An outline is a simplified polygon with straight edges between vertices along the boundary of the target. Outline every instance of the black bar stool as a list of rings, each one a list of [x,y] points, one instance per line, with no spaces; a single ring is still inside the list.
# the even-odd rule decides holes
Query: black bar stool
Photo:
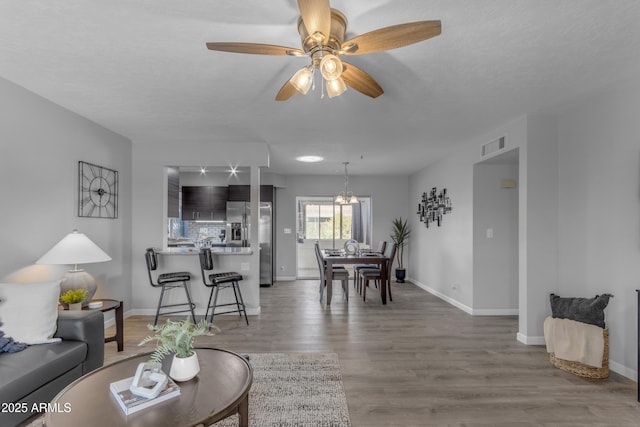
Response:
[[[192,319],[194,324],[196,323],[195,312],[194,314],[195,305],[192,301],[187,282],[191,280],[190,272],[180,272],[162,273],[157,276],[157,282],[154,283],[152,271],[156,271],[158,267],[158,261],[157,254],[154,248],[147,248],[145,256],[151,286],[156,287],[161,287],[161,292],[155,316],[154,325],[156,325],[160,314],[166,315],[178,313],[191,312]],[[187,298],[188,303],[167,304],[163,306],[163,300],[166,290],[179,287],[184,288]],[[161,308],[181,307],[186,306],[189,308],[160,313]]]
[[[236,272],[224,272],[208,274],[209,282],[206,281],[207,275],[204,271],[212,271],[214,267],[210,248],[202,248],[199,255],[203,282],[205,286],[212,288],[209,299],[205,316],[206,319],[211,308],[211,315],[209,323],[212,326],[216,308],[228,306],[236,306],[236,310],[230,310],[218,314],[238,313],[242,317],[244,314],[246,324],[249,325],[245,307],[238,281],[243,280],[243,276]],[[232,288],[235,296],[235,303],[217,304],[217,300],[219,291],[228,288]],[[211,302],[213,298],[213,305]]]

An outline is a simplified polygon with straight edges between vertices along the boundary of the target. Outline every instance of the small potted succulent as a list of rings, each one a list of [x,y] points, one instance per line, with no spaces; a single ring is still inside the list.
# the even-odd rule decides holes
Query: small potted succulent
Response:
[[[156,326],[149,324],[147,328],[156,334],[148,336],[141,341],[138,345],[143,345],[149,342],[155,341],[157,345],[150,357],[151,361],[161,363],[166,356],[173,355],[169,376],[176,381],[187,381],[195,377],[198,373],[200,369],[198,361],[197,354],[194,350],[195,337],[206,335],[215,335],[209,331],[208,323],[203,319],[195,325],[188,319],[184,321],[172,321],[169,319],[165,324]]]
[[[60,296],[59,301],[69,310],[81,310],[83,301],[88,297],[88,291],[84,289],[70,289]]]

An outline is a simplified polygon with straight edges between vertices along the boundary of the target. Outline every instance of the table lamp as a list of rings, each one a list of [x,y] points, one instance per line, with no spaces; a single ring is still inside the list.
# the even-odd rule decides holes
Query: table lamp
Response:
[[[84,234],[75,230],[67,235],[39,259],[36,262],[36,264],[51,264],[55,265],[68,264],[73,264],[75,267],[67,272],[61,283],[61,295],[72,289],[85,289],[88,293],[87,297],[82,305],[86,307],[98,288],[95,279],[88,273],[81,269],[78,269],[78,264],[93,263],[109,261],[113,259],[108,255]]]

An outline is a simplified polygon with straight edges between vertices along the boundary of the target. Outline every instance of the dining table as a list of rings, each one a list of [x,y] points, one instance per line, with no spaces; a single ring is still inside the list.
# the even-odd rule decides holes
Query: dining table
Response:
[[[355,253],[351,254],[346,253],[342,250],[339,251],[324,249],[320,251],[325,270],[325,284],[327,289],[326,298],[326,303],[328,306],[331,302],[332,293],[333,271],[334,265],[351,264],[370,264],[379,266],[381,270],[380,292],[382,304],[386,304],[387,300],[387,289],[389,277],[387,264],[388,258],[381,254],[373,252],[359,251]]]

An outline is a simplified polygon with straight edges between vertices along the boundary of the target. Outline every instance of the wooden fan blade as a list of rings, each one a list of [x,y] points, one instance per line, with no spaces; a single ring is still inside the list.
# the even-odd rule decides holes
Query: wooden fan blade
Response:
[[[329,0],[298,0],[298,5],[304,25],[309,35],[314,35],[314,33],[321,33],[324,41],[329,39],[331,28],[331,13]]]
[[[389,50],[401,47],[422,41],[441,34],[441,21],[421,21],[387,27],[372,31],[345,41],[342,45],[341,53],[348,55],[354,55],[365,54]]]
[[[376,98],[384,93],[383,89],[380,86],[370,75],[351,64],[349,64],[343,61],[343,71],[341,76],[347,85],[369,97]]]
[[[298,93],[297,89],[291,84],[289,80],[282,86],[276,97],[276,101],[285,101],[292,97],[294,95]]]
[[[206,44],[208,49],[213,50],[237,53],[269,55],[282,56],[286,55],[295,56],[301,56],[305,54],[301,49],[274,45],[251,43],[225,42],[208,42]]]

